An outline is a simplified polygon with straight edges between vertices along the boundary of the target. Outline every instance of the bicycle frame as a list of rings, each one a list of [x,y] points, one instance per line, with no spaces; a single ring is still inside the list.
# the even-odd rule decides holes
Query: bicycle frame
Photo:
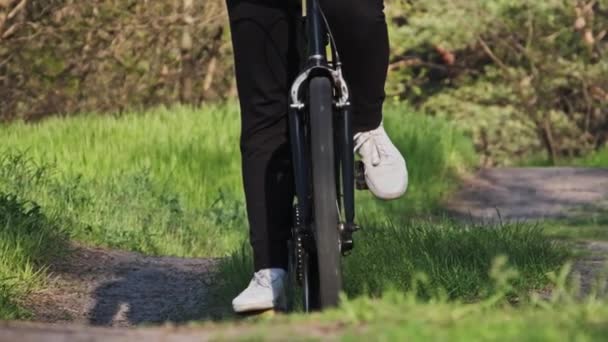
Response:
[[[328,61],[326,49],[328,41],[333,43],[327,24],[317,0],[306,0],[306,9],[307,57],[304,69],[294,82],[290,92],[289,124],[297,202],[297,211],[300,216],[295,224],[297,230],[307,230],[312,221],[310,176],[310,158],[307,150],[306,105],[301,99],[304,95],[302,91],[312,77],[326,77],[330,79],[334,89],[334,100],[336,168],[338,195],[337,209],[340,217],[339,229],[342,237],[340,247],[343,254],[352,249],[352,234],[357,228],[354,222],[355,214],[354,148],[349,90],[343,77],[339,56],[335,48],[335,44],[331,44],[332,52],[332,64]]]

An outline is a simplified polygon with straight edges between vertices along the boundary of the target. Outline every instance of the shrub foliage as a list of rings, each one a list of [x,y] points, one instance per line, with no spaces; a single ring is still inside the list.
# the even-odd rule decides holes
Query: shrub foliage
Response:
[[[152,106],[177,102],[198,103],[229,92],[231,79],[225,76],[231,68],[225,57],[230,53],[226,38],[224,9],[220,1],[195,1],[191,0],[169,1],[104,0],[85,1],[63,0],[0,0],[0,117],[9,118],[19,116],[33,120],[50,114],[89,111],[110,111],[121,110],[127,107]]]
[[[392,77],[389,88],[389,93],[400,98],[412,99],[429,113],[449,117],[469,130],[474,137],[478,148],[486,157],[486,162],[507,161],[511,158],[544,151],[552,162],[561,157],[582,155],[605,144],[608,138],[608,60],[607,55],[608,1],[549,0],[545,1],[511,0],[468,0],[408,1],[391,1],[388,10],[391,20],[393,46]]]
[[[517,158],[544,152],[552,163],[563,157],[576,157],[601,148],[608,139],[608,0],[441,0],[433,1],[385,0],[392,42],[388,96],[399,100],[406,99],[430,114],[451,118],[468,130],[488,163],[507,163]],[[0,119],[36,119],[50,114],[89,111],[113,111],[131,107],[144,107],[177,102],[197,104],[236,95],[224,0],[137,1],[133,0],[76,1],[72,0],[0,0]]]

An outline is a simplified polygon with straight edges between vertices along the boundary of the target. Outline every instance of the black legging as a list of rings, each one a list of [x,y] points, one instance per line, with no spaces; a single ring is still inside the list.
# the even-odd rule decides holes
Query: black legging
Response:
[[[297,74],[299,66],[294,19],[293,0],[227,0],[235,55],[236,73],[242,116],[241,148],[243,177],[250,228],[250,241],[253,246],[255,269],[287,268],[287,254],[286,241],[290,232],[294,191],[288,132],[287,110],[288,106],[287,94],[292,81]],[[380,125],[389,52],[388,34],[383,8],[383,0],[319,0],[333,32],[342,60],[346,80],[351,88],[355,131],[364,131],[376,128]]]

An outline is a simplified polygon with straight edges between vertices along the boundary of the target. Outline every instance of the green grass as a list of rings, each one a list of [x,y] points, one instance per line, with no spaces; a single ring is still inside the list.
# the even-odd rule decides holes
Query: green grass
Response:
[[[241,324],[236,327],[231,324],[209,325],[205,326],[206,331],[215,331],[213,339],[220,340],[264,341],[271,340],[312,341],[319,340],[366,341],[548,341],[605,341],[608,334],[608,307],[605,301],[593,298],[581,302],[573,300],[571,295],[556,297],[549,301],[532,300],[518,307],[503,303],[504,297],[499,294],[487,300],[471,304],[449,301],[440,298],[430,301],[421,301],[411,295],[392,291],[385,293],[382,299],[361,298],[346,301],[340,309],[312,315],[295,315],[267,318]]]
[[[183,107],[161,108],[143,113],[127,113],[119,116],[81,115],[67,119],[55,117],[36,124],[15,123],[10,125],[0,126],[0,134],[3,149],[26,151],[28,157],[38,162],[55,164],[56,171],[67,177],[79,176],[86,180],[99,180],[118,179],[126,175],[148,172],[154,179],[154,186],[160,191],[169,188],[180,196],[184,202],[193,207],[210,207],[221,192],[240,195],[240,160],[238,152],[239,121],[237,107],[233,105],[223,106],[210,106],[199,110]]]
[[[245,235],[244,211],[241,198],[240,161],[238,154],[238,114],[235,106],[218,106],[199,111],[186,108],[162,109],[139,115],[132,113],[120,117],[85,115],[69,119],[54,118],[37,125],[15,124],[1,128],[0,133],[5,153],[15,161],[5,164],[5,174],[19,175],[24,170],[37,167],[44,170],[42,185],[22,184],[13,176],[0,186],[23,193],[23,197],[37,199],[46,210],[61,213],[71,238],[89,244],[134,250],[149,254],[185,256],[225,256]]]
[[[569,341],[605,341],[608,331],[608,306],[606,302],[607,285],[594,287],[592,293],[584,298],[580,298],[578,285],[568,277],[571,267],[567,265],[547,275],[553,293],[542,295],[536,292],[527,292],[520,297],[515,306],[513,302],[513,280],[517,279],[519,273],[500,256],[492,263],[488,275],[493,292],[485,298],[474,302],[450,299],[446,292],[437,292],[429,297],[420,295],[427,281],[418,279],[418,285],[407,291],[387,290],[378,298],[365,297],[351,298],[343,297],[341,306],[337,309],[311,314],[297,314],[268,316],[264,315],[244,320],[237,325],[232,321],[216,324],[205,323],[205,331],[212,332],[215,340],[241,340],[245,341],[288,340],[397,341]]]
[[[0,127],[0,139],[3,143],[0,155],[0,190],[22,204],[24,213],[28,212],[28,203],[36,203],[37,213],[50,221],[41,220],[40,232],[65,234],[71,239],[87,244],[132,250],[148,254],[186,256],[229,256],[222,265],[220,275],[222,290],[215,296],[225,308],[230,296],[242,288],[251,273],[250,249],[246,242],[247,233],[240,174],[238,109],[233,105],[219,105],[198,109],[179,107],[113,116],[84,115],[73,118],[54,118],[35,125],[17,123]],[[546,273],[559,267],[568,255],[560,246],[552,243],[536,228],[528,226],[474,227],[449,221],[416,219],[435,213],[441,200],[457,186],[457,175],[471,168],[476,163],[471,141],[444,121],[411,112],[407,109],[389,106],[386,115],[386,126],[394,141],[405,154],[410,166],[410,187],[405,198],[391,202],[376,201],[367,193],[358,193],[358,216],[364,230],[357,235],[357,246],[353,255],[346,260],[346,293],[351,296],[379,296],[388,288],[409,292],[421,278],[419,295],[428,299],[444,292],[447,298],[471,301],[486,298],[494,292],[489,271],[494,257],[505,255],[519,275],[511,281],[514,294],[546,284]],[[34,251],[27,249],[24,255],[37,261],[29,264],[3,255],[0,262],[22,268],[30,264],[34,274],[44,267],[45,259],[37,260]],[[19,298],[18,291],[6,296]],[[35,234],[15,239],[28,239]]]
[[[418,295],[426,299],[443,294],[450,299],[473,301],[486,298],[495,292],[491,275],[492,261],[505,256],[509,267],[517,272],[517,276],[510,280],[513,288],[511,295],[519,296],[530,290],[544,287],[548,281],[547,273],[559,269],[570,255],[565,246],[547,239],[541,227],[527,224],[509,224],[501,226],[480,226],[463,224],[446,219],[437,221],[415,221],[399,224],[377,220],[363,222],[365,228],[356,235],[356,247],[353,253],[344,260],[344,292],[350,297],[377,297],[389,289],[406,292],[417,286]],[[247,283],[251,275],[251,255],[248,248],[243,248],[222,262],[218,279],[222,280],[216,291],[214,304],[225,303],[238,294]]]
[[[568,240],[591,240],[608,241],[608,215],[600,213],[598,215],[589,217],[564,219],[559,221],[546,221],[542,223],[545,235],[554,238]]]
[[[36,200],[47,210],[62,213],[72,238],[82,242],[155,254],[186,256],[215,256],[226,255],[239,246],[246,235],[246,229],[240,172],[238,111],[235,105],[222,105],[196,110],[184,107],[162,108],[142,114],[130,113],[119,117],[84,115],[69,119],[53,118],[36,125],[19,123],[0,127],[0,137],[3,142],[4,153],[17,161],[5,164],[5,174],[18,175],[25,169],[40,167],[44,185],[21,184],[15,175],[10,177],[0,187],[23,193],[23,198]],[[387,127],[400,147],[404,150],[411,165],[410,186],[407,198],[387,204],[375,201],[369,195],[360,197],[360,217],[390,214],[395,219],[432,211],[455,184],[456,173],[471,166],[475,157],[470,141],[445,122],[394,107],[387,110]]]
[[[22,201],[14,196],[0,192],[0,319],[15,319],[28,317],[28,312],[19,307],[19,301],[30,291],[38,288],[45,282],[44,265],[56,258],[61,256],[67,241],[66,236],[63,231],[52,218],[47,217],[36,203]]]
[[[608,168],[608,145],[599,150],[582,157],[560,159],[557,161],[555,166],[591,167],[594,168]],[[537,155],[518,162],[518,166],[531,167],[546,167],[553,166],[547,158],[543,155]]]
[[[603,147],[605,148],[586,156],[575,160],[573,164],[577,166],[594,167],[600,167],[604,168],[608,167],[608,146]]]
[[[0,190],[24,200],[33,200],[40,204],[44,212],[55,217],[71,239],[88,244],[133,250],[148,254],[186,256],[224,256],[233,248],[235,241],[242,239],[244,228],[244,217],[241,203],[235,199],[218,191],[214,202],[204,208],[188,208],[180,195],[169,186],[160,186],[152,177],[148,169],[137,172],[119,172],[108,178],[93,179],[78,175],[68,177],[55,165],[47,165],[28,159],[24,154],[6,154],[0,160]],[[27,178],[32,172],[36,175],[35,179]]]

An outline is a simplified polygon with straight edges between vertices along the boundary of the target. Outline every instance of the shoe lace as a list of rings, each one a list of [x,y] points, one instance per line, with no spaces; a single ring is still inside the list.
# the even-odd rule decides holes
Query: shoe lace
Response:
[[[355,152],[359,151],[362,146],[368,142],[372,145],[372,153],[375,153],[371,160],[376,160],[375,165],[379,164],[381,160],[389,155],[384,134],[379,130],[374,130],[372,131],[359,133],[355,135],[355,139],[357,143],[355,146]]]
[[[266,274],[266,273],[261,272],[258,272],[254,273],[254,280],[257,285],[268,288],[271,287],[271,283],[272,281],[271,276]]]

